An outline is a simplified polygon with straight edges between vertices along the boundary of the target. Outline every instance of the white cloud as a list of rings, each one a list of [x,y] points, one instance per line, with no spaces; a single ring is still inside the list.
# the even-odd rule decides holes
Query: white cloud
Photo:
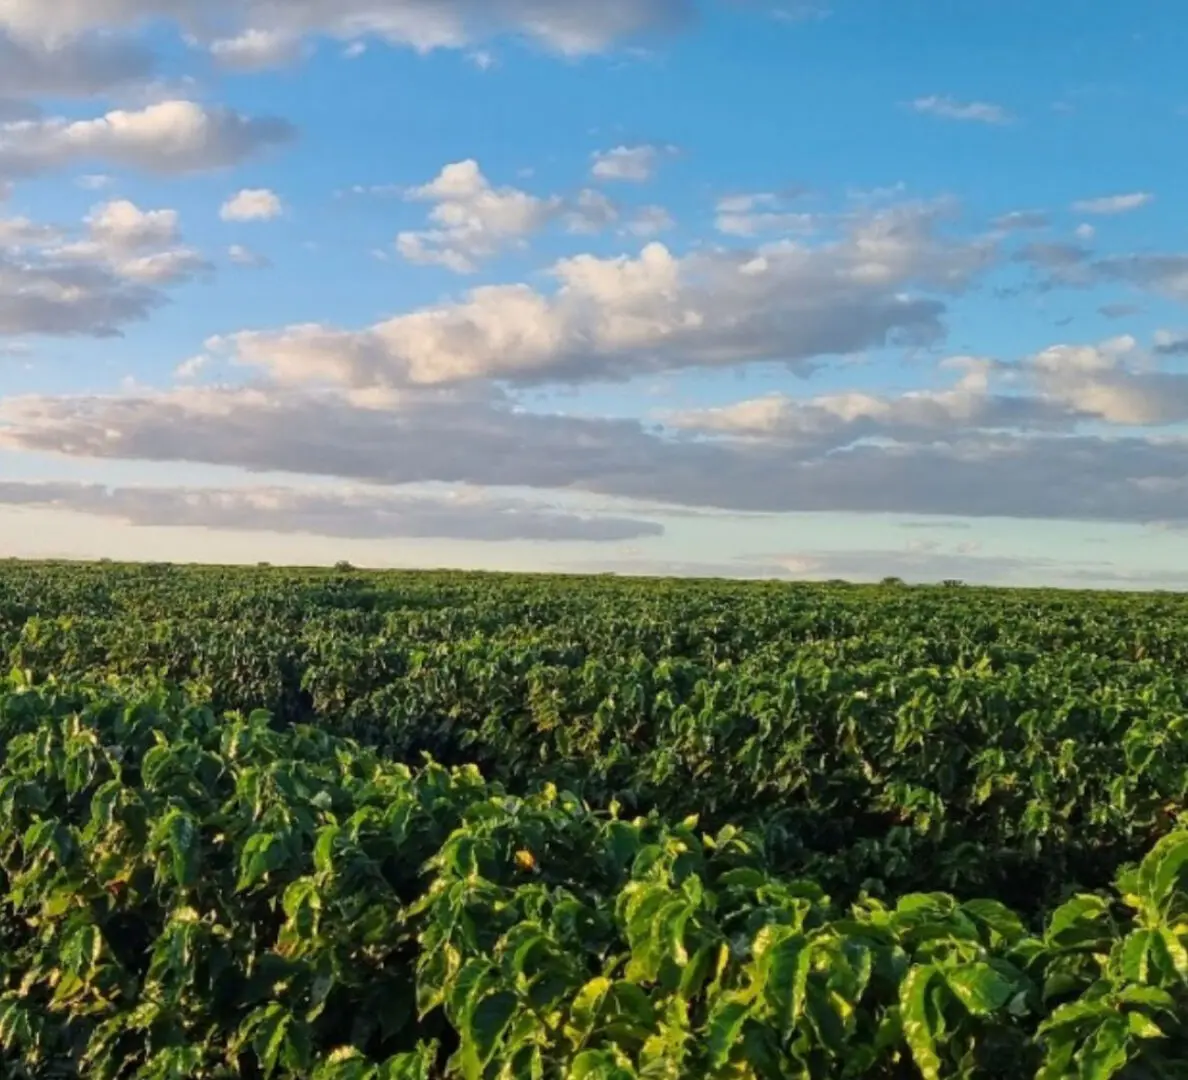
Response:
[[[1123,282],[1183,303],[1188,303],[1188,254],[1134,254],[1107,257],[1092,264],[1089,284],[1104,282]]]
[[[610,150],[597,152],[593,156],[592,174],[595,179],[640,183],[646,182],[653,177],[658,167],[661,155],[660,147],[645,144],[633,146],[619,146]]]
[[[0,98],[18,101],[37,97],[82,98],[110,92],[150,78],[153,70],[152,54],[141,44],[112,40],[99,33],[60,41],[48,41],[14,36],[4,28],[6,12],[0,7]]]
[[[718,200],[715,226],[719,232],[731,236],[749,238],[765,233],[786,232],[806,233],[813,230],[817,222],[815,215],[807,213],[791,212],[782,209],[783,201],[780,196],[769,192],[727,196]]]
[[[624,231],[631,235],[643,238],[651,238],[674,227],[676,223],[666,208],[658,205],[647,205],[639,209],[624,226]]]
[[[401,233],[397,240],[397,249],[408,262],[438,264],[460,273],[472,273],[480,260],[491,257],[504,247],[521,245],[525,238],[540,230],[562,211],[562,202],[559,198],[542,199],[511,187],[493,188],[474,159],[446,165],[435,180],[408,193],[409,198],[436,203],[429,216],[434,227],[426,231]]]
[[[235,70],[248,71],[270,68],[291,62],[301,55],[302,45],[300,36],[288,31],[250,28],[233,37],[214,40],[210,46],[211,55],[224,67]]]
[[[920,389],[896,395],[849,391],[800,400],[779,393],[718,407],[678,412],[665,417],[668,424],[679,429],[758,440],[777,440],[822,451],[872,437],[907,442],[949,439],[964,432],[1074,431],[1079,425],[1092,422],[1126,426],[1161,426],[1188,421],[1188,375],[1155,370],[1134,337],[1122,336],[1093,345],[1056,344],[1027,358],[1021,365],[1006,365],[985,359],[958,357],[944,362],[946,367],[964,372],[954,387],[941,390]],[[1011,384],[1012,393],[997,390],[991,385],[996,379]]]
[[[210,365],[210,358],[204,355],[196,355],[180,363],[174,370],[174,374],[178,379],[189,380],[197,377]]]
[[[94,240],[119,251],[135,251],[174,244],[178,238],[179,216],[176,210],[166,209],[145,212],[128,200],[116,200],[95,208],[86,220]]]
[[[916,112],[944,119],[968,122],[976,122],[991,125],[1004,125],[1010,123],[1012,118],[1009,112],[1000,105],[982,102],[962,102],[949,97],[933,95],[915,99],[912,103],[912,107]]]
[[[411,392],[342,394],[281,388],[189,388],[154,393],[143,391],[110,396],[9,398],[0,404],[0,446],[93,459],[186,462],[335,477],[384,485],[430,482],[569,491],[674,506],[749,512],[839,512],[1140,522],[1188,520],[1188,440],[1112,437],[1081,432],[1029,433],[972,429],[934,430],[903,441],[859,441],[840,447],[728,436],[667,436],[634,421],[529,412],[502,395]]]
[[[1012,211],[997,218],[993,223],[995,227],[1004,231],[1027,231],[1047,228],[1050,223],[1049,215],[1042,211]]]
[[[45,252],[55,257],[105,265],[120,277],[150,285],[177,284],[209,270],[210,266],[198,252],[180,244],[177,211],[166,209],[145,212],[128,200],[115,200],[95,208],[85,222],[87,229],[87,239],[66,242]]]
[[[128,201],[118,200],[96,207],[85,221],[83,235],[19,218],[0,219],[0,336],[30,334],[112,336],[126,324],[143,319],[165,300],[158,287],[181,282],[210,269],[203,257],[179,242],[177,213],[171,210],[144,211]]]
[[[431,384],[490,378],[530,383],[616,379],[682,368],[735,366],[750,361],[776,361],[799,367],[818,357],[855,352],[892,341],[927,343],[941,338],[944,305],[931,294],[959,289],[992,259],[990,243],[951,241],[936,234],[936,211],[924,206],[877,213],[854,222],[844,238],[810,247],[784,243],[750,252],[705,251],[679,257],[659,242],[647,244],[637,257],[599,258],[587,254],[559,261],[551,271],[558,288],[550,295],[525,284],[485,286],[470,291],[462,300],[397,316],[358,332],[307,326],[228,336],[222,344],[242,362],[287,380],[329,381],[349,386]]]
[[[964,372],[954,387],[942,390],[918,390],[897,394],[848,391],[799,400],[780,393],[725,406],[685,411],[665,416],[666,422],[675,428],[763,441],[774,440],[822,452],[870,438],[893,439],[902,442],[927,442],[965,431],[1072,430],[1076,419],[1063,407],[1037,398],[991,392],[989,384],[997,365],[982,358],[952,357],[946,365]]]
[[[235,244],[230,246],[228,250],[228,257],[232,263],[241,266],[255,268],[265,268],[271,265],[270,260],[266,257],[242,245]]]
[[[85,260],[43,255],[19,256],[0,247],[0,336],[37,334],[70,336],[74,335],[113,336],[127,323],[143,319],[163,300],[158,293],[123,277],[110,269]]]
[[[1165,330],[1158,330],[1154,336],[1154,346],[1156,354],[1164,356],[1181,356],[1188,355],[1188,334],[1176,333]]]
[[[440,538],[485,541],[619,542],[661,535],[664,529],[650,521],[601,515],[580,515],[535,502],[453,493],[438,497],[350,489],[244,488],[223,489],[140,487],[117,487],[65,482],[0,482],[0,506],[34,507],[111,518],[136,526],[196,528],[302,534],[355,539]]]
[[[0,176],[21,177],[68,165],[97,160],[165,175],[175,175],[209,170],[237,164],[265,148],[290,140],[294,130],[285,120],[249,118],[230,110],[208,108],[190,101],[176,100],[155,104],[138,111],[115,110],[95,119],[73,121],[60,118],[0,124]]]
[[[372,36],[418,49],[465,48],[480,40],[507,33],[526,36],[559,53],[576,56],[605,50],[614,42],[643,33],[676,28],[694,18],[694,0],[608,0],[594,5],[582,0],[285,0],[284,4],[269,0],[94,0],[48,3],[44,0],[6,0],[0,11],[0,25],[20,40],[58,42],[86,32],[130,29],[156,19],[176,20],[189,32],[200,36],[212,27],[220,27],[223,40],[238,40],[257,32],[289,38],[320,34],[352,42]]]
[[[270,189],[243,189],[227,200],[220,209],[221,220],[232,222],[264,221],[275,219],[285,212],[281,199]]]
[[[620,210],[604,193],[587,188],[569,200],[558,196],[540,197],[510,186],[495,188],[474,159],[448,164],[432,182],[405,192],[408,199],[434,203],[429,215],[430,229],[400,232],[396,242],[397,251],[408,261],[425,265],[440,265],[462,275],[475,272],[481,262],[509,248],[523,248],[528,238],[561,219],[571,233],[596,233],[619,221]]]
[[[602,192],[592,189],[584,189],[578,195],[567,214],[567,226],[570,232],[578,234],[598,233],[615,224],[620,219],[620,210],[616,203]]]
[[[1159,426],[1188,422],[1188,375],[1154,369],[1150,361],[1133,337],[1121,336],[1093,346],[1062,345],[1050,347],[1031,358],[1040,392],[1080,414],[1110,424],[1128,426]]]
[[[12,218],[0,218],[0,250],[7,249],[11,252],[20,251],[26,248],[40,246],[57,241],[60,235],[57,229],[33,221],[25,217],[14,217]]]
[[[1101,215],[1112,215],[1124,213],[1139,209],[1148,205],[1154,201],[1154,195],[1146,192],[1136,192],[1077,201],[1072,206],[1074,212]]]

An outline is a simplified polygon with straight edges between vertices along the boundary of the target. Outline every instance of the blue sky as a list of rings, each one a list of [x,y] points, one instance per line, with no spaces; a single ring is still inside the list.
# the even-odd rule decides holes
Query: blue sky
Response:
[[[1172,4],[932,0],[814,3],[737,0],[289,0],[114,0],[79,6],[12,0],[0,9],[0,554],[64,556],[711,574],[751,577],[945,578],[1027,584],[1179,587],[1188,582],[1181,541],[1188,521],[1188,246],[1181,193],[1188,100],[1181,62],[1188,28]]]

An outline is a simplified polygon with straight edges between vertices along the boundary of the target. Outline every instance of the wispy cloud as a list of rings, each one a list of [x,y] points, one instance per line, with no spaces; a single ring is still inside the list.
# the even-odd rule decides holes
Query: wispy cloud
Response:
[[[1081,200],[1072,204],[1072,208],[1075,212],[1100,215],[1111,215],[1129,212],[1145,207],[1154,201],[1154,195],[1148,192],[1135,192]]]
[[[910,106],[918,113],[950,120],[981,123],[991,125],[1005,125],[1011,123],[1014,118],[1002,105],[978,101],[964,102],[945,96],[932,95],[915,99]]]

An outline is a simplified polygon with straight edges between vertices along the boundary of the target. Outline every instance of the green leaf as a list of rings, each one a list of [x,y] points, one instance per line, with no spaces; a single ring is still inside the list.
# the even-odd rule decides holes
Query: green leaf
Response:
[[[460,1033],[463,1039],[463,1067],[468,1080],[481,1080],[485,1067],[492,1059],[503,1035],[515,1014],[518,1005],[515,995],[506,991],[497,991],[486,996],[471,1008]]]
[[[428,1043],[420,1043],[415,1051],[398,1054],[379,1067],[377,1071],[377,1080],[429,1080],[436,1075],[435,1067],[439,1051],[439,1044],[435,1041]]]
[[[335,843],[341,832],[341,827],[337,825],[328,825],[319,830],[314,850],[314,861],[315,869],[321,873],[330,873],[333,869],[333,855]]]
[[[318,1065],[313,1074],[312,1080],[377,1080],[378,1070],[356,1047],[341,1047],[331,1052],[327,1059]]]
[[[917,1067],[925,1080],[940,1080],[942,1062],[936,1048],[933,1024],[930,1017],[928,992],[938,970],[932,965],[911,967],[901,985],[899,999],[903,1034]]]
[[[1147,1039],[1165,1037],[1165,1033],[1149,1018],[1140,1012],[1132,1011],[1127,1014],[1128,1029],[1131,1035],[1138,1038]]]
[[[568,1033],[576,1049],[580,1049],[593,1031],[598,1019],[598,1015],[612,987],[611,979],[599,977],[588,982],[574,998],[570,1008],[570,1029]]]
[[[169,864],[175,882],[182,888],[189,887],[197,880],[200,847],[198,829],[192,817],[180,809],[171,809],[157,828],[158,843],[164,846],[168,852]]]
[[[612,1051],[586,1051],[576,1057],[570,1065],[567,1080],[635,1080],[636,1074],[634,1070],[625,1066]]]
[[[1108,1000],[1101,998],[1072,1001],[1060,1006],[1046,1019],[1041,1023],[1038,1030],[1041,1035],[1053,1032],[1060,1028],[1075,1025],[1115,1015],[1115,1010]]]
[[[1083,1048],[1080,1055],[1080,1080],[1108,1080],[1125,1068],[1129,1061],[1128,1021],[1122,1017],[1114,1016],[1103,1022]]]
[[[1178,936],[1172,930],[1165,927],[1151,933],[1151,953],[1167,977],[1188,982],[1188,950]]]
[[[279,868],[285,861],[286,851],[282,838],[272,833],[258,833],[249,837],[243,849],[240,860],[240,874],[236,889],[238,893],[251,887],[267,874]]]
[[[1004,1007],[1015,993],[1016,986],[1000,972],[984,962],[975,962],[953,969],[945,969],[943,973],[946,983],[954,995],[971,1014],[979,1016],[988,1016]]]
[[[1138,1005],[1172,1013],[1176,1011],[1176,1004],[1173,996],[1164,989],[1148,986],[1125,986],[1112,995],[1118,1003]]]
[[[1144,984],[1148,982],[1149,963],[1153,932],[1149,930],[1135,930],[1124,939],[1117,954],[1118,958],[1117,969],[1122,979],[1128,982]]]
[[[1100,937],[1102,930],[1099,924],[1108,913],[1108,903],[1101,898],[1090,894],[1081,894],[1058,907],[1049,920],[1045,937],[1048,942],[1060,945],[1077,945]]]
[[[282,1005],[274,1002],[262,1008],[245,1022],[245,1027],[250,1027],[252,1035],[252,1045],[256,1052],[260,1065],[265,1077],[271,1076],[276,1069],[279,1062],[292,1017]]]
[[[322,899],[318,889],[317,882],[308,878],[303,878],[292,883],[286,888],[283,898],[283,908],[293,932],[302,940],[309,940],[315,935],[322,906]]]
[[[1162,909],[1175,889],[1181,874],[1188,861],[1188,832],[1177,832],[1162,838],[1140,864],[1139,879],[1143,892],[1142,899],[1156,909]]]
[[[1000,902],[988,899],[975,899],[961,904],[961,909],[979,923],[987,927],[1009,944],[1013,944],[1025,937],[1027,932],[1025,925],[1020,917]]]
[[[803,1013],[808,979],[812,962],[812,949],[804,935],[792,935],[783,939],[769,949],[766,955],[767,976],[763,990],[764,998],[775,1015],[777,1028],[785,1039],[792,1032]]]
[[[727,997],[718,1003],[711,1015],[707,1026],[706,1041],[709,1062],[712,1068],[720,1068],[729,1060],[732,1050],[738,1041],[742,1028],[750,1013],[750,1007],[748,1003],[735,997]]]

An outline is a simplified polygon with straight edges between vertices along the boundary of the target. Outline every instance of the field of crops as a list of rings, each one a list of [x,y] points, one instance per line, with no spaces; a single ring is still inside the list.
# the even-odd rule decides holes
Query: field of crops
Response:
[[[1188,1078],[1188,598],[969,589],[515,578],[498,576],[0,563],[0,659],[12,673],[0,687],[0,1076],[22,1078],[415,1080],[770,1078]]]

